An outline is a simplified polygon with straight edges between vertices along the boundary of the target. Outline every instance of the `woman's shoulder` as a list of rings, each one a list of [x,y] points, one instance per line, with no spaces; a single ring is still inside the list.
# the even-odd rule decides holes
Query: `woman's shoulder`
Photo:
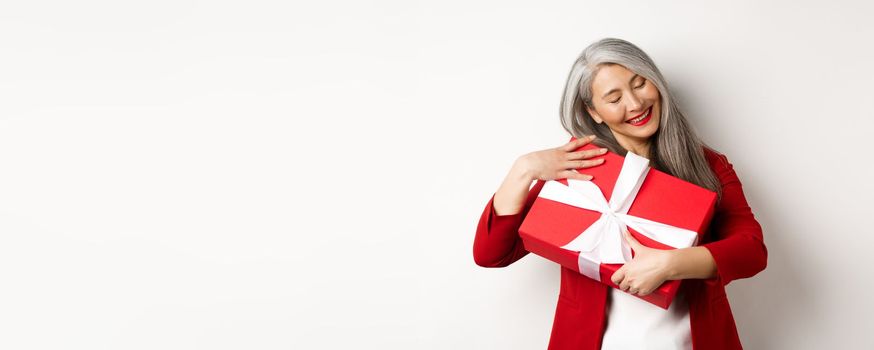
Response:
[[[707,146],[704,146],[704,153],[711,169],[723,185],[732,182],[739,181],[737,174],[732,163],[731,163],[726,155]]]
[[[720,169],[724,169],[731,166],[731,165],[726,156],[722,153],[708,146],[704,146],[704,153],[705,157],[709,164],[710,168],[718,174]]]

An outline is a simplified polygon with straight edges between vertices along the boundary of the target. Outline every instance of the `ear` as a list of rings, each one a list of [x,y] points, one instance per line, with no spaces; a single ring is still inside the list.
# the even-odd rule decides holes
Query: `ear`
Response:
[[[587,104],[586,103],[586,108],[587,112],[591,115],[594,121],[599,124],[603,123],[603,121],[596,111]]]

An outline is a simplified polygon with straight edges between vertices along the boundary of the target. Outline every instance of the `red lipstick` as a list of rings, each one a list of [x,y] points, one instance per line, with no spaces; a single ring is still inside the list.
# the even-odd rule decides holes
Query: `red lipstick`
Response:
[[[635,126],[641,126],[647,124],[652,117],[652,106],[645,112],[644,112],[647,116],[643,119],[636,123],[632,123],[631,120],[625,122]],[[631,119],[634,120],[636,119]]]

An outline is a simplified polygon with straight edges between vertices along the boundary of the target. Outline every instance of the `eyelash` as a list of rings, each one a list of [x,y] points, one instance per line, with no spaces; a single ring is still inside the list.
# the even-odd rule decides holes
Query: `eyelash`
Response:
[[[639,89],[646,85],[646,80],[644,80],[643,83],[636,87],[634,88]],[[609,103],[614,104],[618,102],[621,98],[620,96],[620,98],[613,101],[609,101]]]

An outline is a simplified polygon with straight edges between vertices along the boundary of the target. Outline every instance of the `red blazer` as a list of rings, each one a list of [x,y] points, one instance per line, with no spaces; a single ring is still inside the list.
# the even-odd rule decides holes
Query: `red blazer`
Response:
[[[723,194],[710,225],[698,245],[709,248],[717,267],[717,276],[709,279],[687,279],[682,285],[689,307],[693,350],[742,349],[724,286],[734,280],[754,276],[766,267],[767,253],[760,225],[755,218],[744,196],[741,184],[732,166],[724,155],[706,149],[705,154],[710,166],[721,181]],[[600,349],[603,334],[606,324],[606,305],[610,287],[588,278],[570,269],[562,267],[560,289],[548,350]],[[493,208],[494,194],[487,204],[478,224],[473,245],[473,256],[476,264],[485,267],[506,267],[529,253],[524,248],[518,233],[518,228],[545,183],[537,179],[529,193],[522,212],[512,215],[496,215]]]

